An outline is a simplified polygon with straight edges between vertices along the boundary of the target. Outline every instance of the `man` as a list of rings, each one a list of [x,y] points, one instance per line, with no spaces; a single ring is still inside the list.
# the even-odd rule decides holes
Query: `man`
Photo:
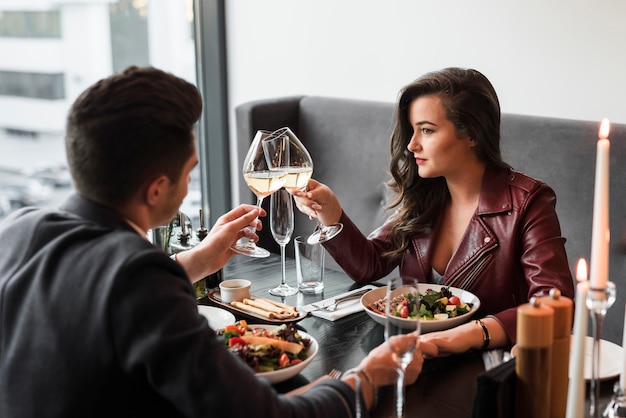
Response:
[[[361,378],[363,396],[369,406],[374,400],[375,385],[394,383],[388,376],[370,376],[374,366],[394,364],[387,347],[379,346],[362,361],[358,372],[345,376],[343,380],[325,380],[309,388],[303,395],[279,396],[269,384],[256,378],[249,367],[229,353],[198,313],[192,282],[220,269],[233,254],[229,247],[242,236],[258,239],[245,231],[264,211],[251,205],[241,205],[220,218],[202,243],[172,260],[145,239],[148,229],[167,223],[174,215],[187,192],[190,171],[198,163],[193,127],[200,115],[202,103],[198,90],[186,81],[157,69],[133,67],[96,83],[79,96],[68,114],[65,150],[76,191],[58,210],[27,208],[14,213],[0,226],[0,417],[168,417],[229,416],[266,417],[351,416],[355,400],[355,375]],[[409,368],[408,382],[414,381],[423,363],[421,354]]]

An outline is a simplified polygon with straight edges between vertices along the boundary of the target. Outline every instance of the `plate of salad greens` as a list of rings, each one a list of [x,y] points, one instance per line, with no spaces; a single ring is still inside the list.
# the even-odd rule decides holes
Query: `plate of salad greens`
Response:
[[[448,329],[469,321],[472,316],[480,309],[480,300],[472,293],[462,289],[427,283],[418,283],[418,301],[407,300],[405,296],[401,294],[393,298],[391,307],[399,327],[407,321],[421,320],[421,333]],[[369,292],[362,296],[361,301],[365,312],[374,320],[384,326],[385,322],[386,296],[387,287],[380,287]],[[409,309],[402,310],[397,307],[409,305]]]
[[[319,346],[316,340],[307,333],[299,329],[292,323],[286,323],[281,325],[249,324],[244,320],[240,320],[217,331],[217,336],[224,338],[224,343],[228,349],[232,353],[253,369],[257,376],[267,379],[272,384],[280,383],[297,375],[308,366],[318,353]]]

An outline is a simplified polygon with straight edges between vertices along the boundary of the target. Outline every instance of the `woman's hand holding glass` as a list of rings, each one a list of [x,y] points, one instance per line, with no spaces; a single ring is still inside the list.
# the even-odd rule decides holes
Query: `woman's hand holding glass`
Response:
[[[308,182],[306,191],[297,190],[293,192],[294,199],[297,207],[301,212],[307,215],[311,218],[317,218],[322,224],[327,225],[338,224],[342,214],[343,210],[336,195],[328,186],[313,179]]]
[[[288,173],[284,187],[293,194],[307,191],[307,186],[313,173],[313,161],[308,151],[296,135],[290,129],[285,127],[273,132],[271,137],[264,141],[265,151],[269,154],[276,153],[276,150],[283,150],[284,156],[282,160],[280,169],[284,170]],[[334,222],[330,224],[322,222],[313,208],[313,213],[309,215],[311,219],[315,218],[317,222],[316,230],[307,238],[307,243],[312,244],[324,242],[336,236],[343,228],[342,224]],[[319,204],[315,207],[320,207]]]

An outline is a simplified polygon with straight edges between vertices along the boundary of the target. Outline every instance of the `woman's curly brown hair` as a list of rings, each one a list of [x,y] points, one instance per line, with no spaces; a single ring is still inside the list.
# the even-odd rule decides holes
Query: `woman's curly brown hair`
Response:
[[[476,144],[475,151],[479,159],[488,166],[510,168],[502,159],[500,148],[500,123],[501,113],[497,95],[492,85],[484,75],[474,69],[447,68],[426,74],[401,90],[395,112],[394,123],[390,144],[391,157],[390,172],[392,177],[387,184],[397,197],[390,203],[389,208],[397,208],[391,234],[395,249],[385,254],[389,257],[398,257],[408,248],[412,234],[421,230],[431,228],[444,207],[449,194],[445,178],[420,178],[412,153],[406,149],[415,129],[410,125],[408,113],[411,103],[419,97],[434,96],[440,98],[448,119],[452,122],[458,134],[472,138]]]

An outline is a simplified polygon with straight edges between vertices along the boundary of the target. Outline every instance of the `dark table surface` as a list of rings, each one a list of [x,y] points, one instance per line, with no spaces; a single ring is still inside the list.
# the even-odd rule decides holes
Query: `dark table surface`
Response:
[[[416,383],[406,388],[407,409],[409,416],[435,416],[439,418],[455,418],[472,417],[476,385],[476,377],[485,370],[481,353],[475,352],[462,355],[425,361],[423,372]],[[319,344],[318,355],[304,371],[292,379],[275,385],[277,391],[284,393],[308,383],[326,374],[334,368],[344,371],[358,365],[370,350],[384,341],[383,327],[375,322],[363,311],[332,322],[311,315],[298,322],[298,326],[315,338]],[[284,298],[271,296],[267,291],[280,283],[280,257],[274,254],[268,258],[262,259],[240,256],[233,257],[225,267],[223,273],[223,279],[242,278],[252,280],[251,293],[271,299],[275,299],[294,306],[300,306],[340,294],[358,287],[345,273],[331,270],[326,271],[324,280],[325,286],[323,293],[316,295],[296,295]],[[391,387],[382,391],[379,406],[372,416],[386,416],[391,409]],[[287,283],[296,287],[295,260],[288,258],[286,263]],[[599,407],[604,408],[610,398],[613,380],[601,383],[603,397]],[[198,303],[213,304],[208,298],[203,298]]]

